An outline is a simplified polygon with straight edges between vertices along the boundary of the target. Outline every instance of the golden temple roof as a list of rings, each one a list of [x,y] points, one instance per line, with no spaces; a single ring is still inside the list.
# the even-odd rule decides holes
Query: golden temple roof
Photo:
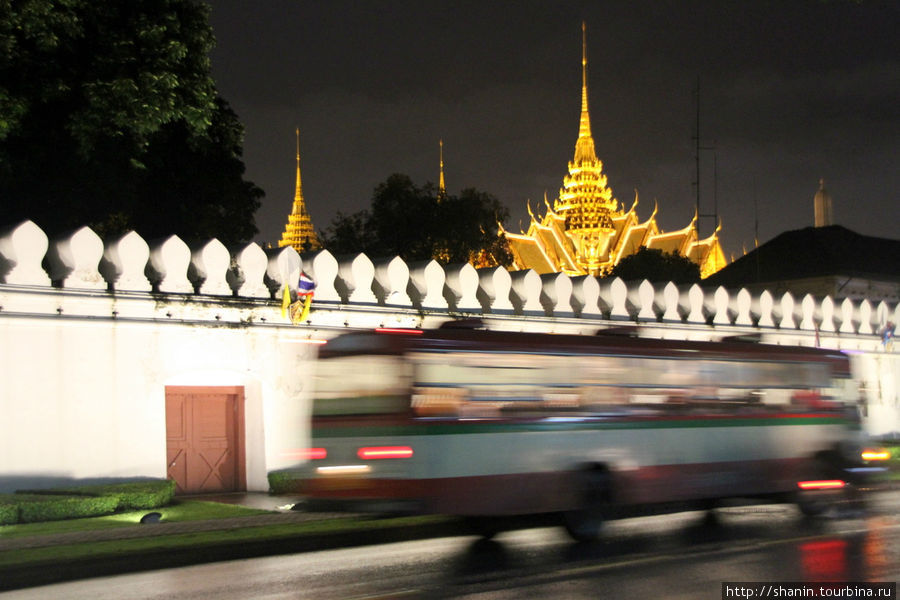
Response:
[[[299,127],[296,131],[297,144],[296,157],[296,178],[295,193],[291,213],[281,238],[278,243],[279,247],[291,246],[299,253],[308,252],[322,247],[319,242],[304,200],[302,188],[300,165],[299,132]]]
[[[546,212],[539,219],[528,209],[531,220],[527,233],[512,234],[501,229],[501,234],[506,236],[517,269],[533,269],[539,273],[563,272],[572,275],[605,275],[623,258],[636,252],[644,246],[682,255],[698,263],[703,278],[724,267],[726,263],[718,238],[718,229],[706,239],[699,241],[693,220],[683,229],[667,233],[661,231],[656,222],[657,208],[646,221],[641,222],[637,215],[638,196],[636,190],[634,203],[626,213],[607,184],[607,178],[602,169],[602,162],[597,158],[591,130],[588,100],[587,71],[586,25],[582,22],[582,87],[579,129],[573,160],[568,163],[568,170],[558,197],[551,207],[545,198]]]

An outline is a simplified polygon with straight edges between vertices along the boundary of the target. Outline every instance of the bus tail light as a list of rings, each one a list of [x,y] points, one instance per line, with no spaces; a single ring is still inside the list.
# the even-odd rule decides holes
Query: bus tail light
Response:
[[[878,448],[879,449],[865,449],[861,454],[861,458],[865,461],[885,461],[890,459],[891,455],[890,450]]]
[[[846,482],[839,480],[811,480],[807,481],[802,481],[798,482],[798,487],[803,490],[819,490],[840,489],[846,486]]]
[[[381,446],[377,447],[360,447],[357,453],[358,457],[365,460],[376,459],[405,458],[409,458],[413,456],[413,449],[408,446]]]
[[[282,452],[282,456],[296,460],[310,460],[323,459],[327,457],[327,450],[324,448],[303,448],[299,449],[293,449]]]

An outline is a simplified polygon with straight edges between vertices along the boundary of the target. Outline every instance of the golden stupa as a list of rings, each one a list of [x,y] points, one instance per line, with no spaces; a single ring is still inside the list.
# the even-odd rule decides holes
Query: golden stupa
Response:
[[[296,164],[296,179],[295,194],[291,213],[281,238],[278,243],[279,247],[292,246],[298,253],[303,253],[318,249],[322,246],[319,242],[304,200],[302,189],[300,165],[299,136],[299,128],[296,132],[297,141]]]
[[[637,191],[631,209],[625,211],[607,185],[607,177],[602,171],[602,163],[596,156],[589,119],[587,84],[586,27],[582,24],[582,92],[579,131],[573,160],[568,163],[568,173],[552,207],[544,196],[546,211],[539,219],[528,209],[531,220],[528,231],[517,234],[500,229],[500,233],[507,238],[516,269],[533,269],[539,274],[561,272],[571,275],[605,276],[622,258],[635,253],[642,247],[654,248],[683,255],[699,265],[702,277],[707,277],[725,266],[726,261],[718,239],[718,227],[707,239],[698,239],[696,224],[697,216],[683,229],[667,233],[660,230],[656,222],[656,208],[647,220],[641,222],[636,212],[638,201]]]

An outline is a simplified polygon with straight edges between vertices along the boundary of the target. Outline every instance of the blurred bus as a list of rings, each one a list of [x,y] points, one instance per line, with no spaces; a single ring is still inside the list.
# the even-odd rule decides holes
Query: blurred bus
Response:
[[[809,515],[824,510],[833,498],[846,492],[854,470],[860,469],[861,433],[848,357],[837,351],[761,344],[737,339],[712,343],[641,338],[610,329],[595,335],[565,335],[492,331],[449,324],[437,330],[385,329],[341,335],[322,346],[316,368],[310,447],[300,452],[307,462],[285,472],[313,507],[465,515],[485,533],[511,515],[557,515],[575,539],[595,539],[605,518],[711,506],[726,498],[795,502]]]

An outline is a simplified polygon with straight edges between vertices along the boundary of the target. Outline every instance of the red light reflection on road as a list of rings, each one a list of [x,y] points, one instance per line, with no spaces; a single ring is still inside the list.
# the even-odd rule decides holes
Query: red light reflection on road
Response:
[[[800,545],[801,559],[805,581],[848,581],[847,554],[847,541],[840,539],[830,539],[828,540],[819,540],[806,542]]]

